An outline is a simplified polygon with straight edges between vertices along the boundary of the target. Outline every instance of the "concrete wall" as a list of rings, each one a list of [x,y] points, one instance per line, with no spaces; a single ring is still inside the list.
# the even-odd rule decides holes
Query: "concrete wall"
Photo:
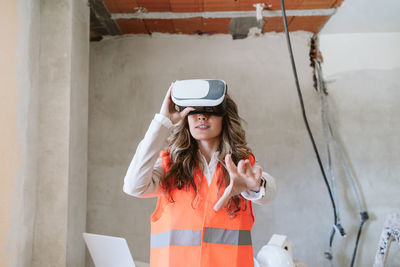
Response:
[[[0,51],[1,60],[8,61],[8,67],[3,62],[0,67],[0,71],[3,84],[1,88],[1,96],[0,104],[2,108],[0,121],[3,131],[3,137],[0,141],[0,152],[2,150],[0,174],[1,179],[0,194],[0,212],[1,216],[0,225],[0,257],[6,264],[10,264],[16,254],[16,250],[15,237],[9,237],[16,234],[12,229],[13,216],[12,209],[13,195],[15,184],[18,179],[18,171],[21,164],[21,159],[22,149],[19,143],[18,136],[18,127],[17,118],[18,110],[17,106],[19,90],[17,78],[15,74],[17,67],[17,57],[15,50],[17,44],[18,22],[17,4],[9,2],[5,4],[3,2],[0,7],[5,11],[5,15],[1,20],[1,32],[9,32],[9,38],[2,43]],[[9,29],[5,23],[8,19],[12,25]]]
[[[332,80],[337,75],[362,70],[390,70],[400,68],[400,54],[397,49],[400,45],[400,32],[377,32],[373,33],[346,33],[324,34],[320,34],[320,45],[323,50],[324,61],[323,74],[326,79]]]
[[[332,110],[331,115],[336,124],[337,134],[340,138],[350,160],[352,169],[363,192],[364,200],[371,217],[365,228],[361,241],[361,246],[359,252],[359,266],[366,266],[371,265],[380,235],[383,229],[383,224],[388,213],[396,211],[400,213],[399,178],[400,143],[399,139],[400,111],[400,83],[398,78],[400,74],[400,65],[398,48],[400,44],[400,33],[367,33],[347,34],[335,33],[337,34],[321,34],[320,39],[320,46],[324,59],[323,70],[329,93],[329,100]],[[353,240],[357,230],[355,226],[359,218],[355,216],[358,209],[349,185],[345,180],[340,180],[342,184],[341,188],[344,219],[349,228],[350,236],[345,240],[336,243],[336,250],[341,255],[349,252],[352,244],[348,241],[349,237]],[[388,257],[387,266],[400,266],[400,251],[397,246],[393,245]],[[337,177],[342,178],[344,174],[342,168],[337,168]]]
[[[230,93],[237,102],[242,116],[247,122],[248,141],[261,165],[277,179],[280,190],[276,200],[270,205],[255,208],[256,221],[253,234],[255,252],[268,241],[273,233],[288,234],[294,244],[295,256],[314,266],[322,266],[325,262],[322,256],[330,229],[332,212],[329,205],[329,200],[302,120],[284,35],[280,34],[269,34],[261,37],[233,41],[229,35],[204,36],[158,35],[117,38],[91,44],[89,114],[89,161],[87,230],[91,232],[126,237],[135,259],[148,262],[149,252],[149,217],[155,206],[155,199],[135,199],[122,193],[123,178],[137,146],[155,113],[159,111],[162,100],[169,85],[174,79],[203,78],[221,78],[228,83]],[[320,123],[318,98],[312,86],[312,73],[308,58],[310,33],[299,32],[291,34],[301,83],[312,127],[318,140]]]
[[[64,1],[21,1],[3,1],[0,6],[4,14],[1,19],[1,32],[6,37],[0,45],[1,71],[1,105],[0,122],[1,128],[0,149],[1,153],[0,170],[0,266],[84,266],[85,256],[85,249],[82,237],[86,224],[86,204],[88,101],[89,19],[89,9],[85,1],[78,0]]]
[[[363,230],[359,251],[358,266],[371,266],[378,246],[378,241],[382,231],[385,218],[391,212],[400,212],[399,179],[400,168],[398,163],[400,159],[400,150],[399,131],[400,119],[398,115],[400,111],[400,95],[399,91],[400,85],[398,78],[400,74],[400,68],[391,70],[366,70],[343,73],[330,82],[328,86],[330,94],[330,105],[334,111],[332,115],[336,123],[337,134],[340,138],[351,164],[352,170],[363,193],[363,197],[371,217]],[[339,188],[342,220],[349,234],[345,240],[337,239],[334,249],[339,256],[340,262],[348,262],[344,256],[351,252],[359,223],[358,208],[349,183],[343,178],[344,174],[340,164],[336,164],[336,172],[338,179],[341,184]],[[389,254],[387,266],[400,266],[400,254],[399,247],[394,244],[392,246],[395,250]]]
[[[400,19],[398,15],[398,11],[400,7],[400,3],[396,0],[381,0],[378,6],[374,0],[346,0],[328,21],[319,33],[320,34],[347,33],[367,33],[390,32],[400,32]]]
[[[42,0],[40,13],[41,19],[40,47],[42,52],[40,56],[39,143],[39,156],[37,194],[37,206],[34,235],[32,266],[84,266],[85,258],[85,248],[82,236],[86,226],[86,198],[87,158],[88,96],[89,10],[85,0],[72,0],[54,1]]]
[[[89,16],[89,8],[86,0],[72,1],[72,15],[71,22],[73,30],[71,41],[71,71],[70,84],[71,88],[70,101],[70,118],[69,161],[68,198],[68,225],[67,248],[67,259],[66,266],[85,266],[86,248],[81,234],[86,230],[87,167],[88,159],[88,122],[89,68],[89,41],[88,41],[90,25]]]
[[[400,212],[399,182],[399,161],[400,157],[399,126],[399,115],[400,103],[399,90],[400,54],[398,48],[400,44],[400,18],[398,14],[400,3],[394,0],[382,0],[377,6],[374,1],[346,0],[337,12],[329,20],[319,34],[320,40],[320,48],[324,57],[323,72],[329,91],[329,99],[332,109],[331,114],[337,125],[336,129],[346,151],[353,171],[364,194],[364,201],[370,213],[371,218],[364,230],[359,251],[358,266],[370,266],[374,255],[385,218],[389,212],[395,211]],[[340,181],[344,185],[341,204],[345,222],[349,229],[350,235],[344,240],[335,243],[337,252],[341,258],[350,251],[353,245],[349,240],[353,241],[357,229],[352,225],[356,225],[359,218],[350,214],[357,214],[358,209],[348,183]],[[387,266],[400,266],[400,251],[398,246],[392,244],[388,259]],[[344,175],[342,168],[336,168],[337,176],[342,179]]]
[[[171,81],[177,79],[200,78],[222,78],[229,84],[229,91],[238,104],[241,115],[247,122],[246,128],[249,143],[261,165],[278,180],[279,192],[274,202],[266,206],[254,206],[256,220],[253,230],[254,251],[258,251],[262,245],[266,244],[273,233],[287,234],[294,245],[294,257],[311,266],[329,266],[323,254],[328,248],[328,240],[333,220],[333,214],[326,189],[302,119],[285,41],[283,34],[269,34],[261,37],[232,41],[230,36],[183,36],[177,35],[129,36],[111,39],[91,44],[89,112],[89,144],[87,228],[88,232],[125,237],[136,260],[149,261],[149,217],[155,206],[155,199],[135,199],[122,193],[123,178],[138,143],[143,136],[154,114],[158,112],[165,92]],[[399,207],[398,182],[399,141],[396,137],[399,111],[397,69],[380,76],[381,72],[347,73],[345,77],[329,85],[330,93],[329,100],[335,129],[343,145],[362,191],[372,218],[365,227],[361,240],[358,260],[355,266],[371,266],[375,254],[384,216],[389,211]],[[308,58],[310,33],[297,32],[291,34],[299,77],[309,121],[321,153],[324,160],[320,100],[312,86],[312,72]],[[338,195],[343,224],[349,234],[344,240],[336,236],[334,244],[334,266],[349,266],[359,223],[359,217],[348,183],[344,180],[343,172],[335,160],[335,171],[338,182]],[[372,80],[367,80],[373,74],[378,75]]]
[[[37,174],[36,170],[37,160],[38,87],[39,29],[39,1],[3,1],[0,5],[4,14],[1,18],[1,32],[6,38],[0,43],[0,73],[2,82],[0,104],[1,109],[0,118],[1,131],[0,146],[1,156],[0,167],[0,266],[30,266],[32,255],[32,249],[33,227],[36,207],[35,203]]]

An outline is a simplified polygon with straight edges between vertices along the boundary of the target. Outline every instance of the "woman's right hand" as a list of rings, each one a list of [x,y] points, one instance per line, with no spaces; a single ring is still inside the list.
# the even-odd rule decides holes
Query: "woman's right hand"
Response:
[[[180,112],[175,109],[175,105],[172,100],[171,95],[171,91],[174,84],[174,81],[169,88],[161,106],[160,113],[171,120],[172,124],[174,124],[178,123],[184,119],[190,111],[194,111],[195,109],[191,107],[187,107],[183,110]]]

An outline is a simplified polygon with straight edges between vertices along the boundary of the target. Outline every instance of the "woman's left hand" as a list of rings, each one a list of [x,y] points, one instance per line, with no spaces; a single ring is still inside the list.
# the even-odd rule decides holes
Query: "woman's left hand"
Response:
[[[225,189],[224,193],[218,201],[214,206],[214,210],[218,211],[218,210],[227,205],[230,198],[241,193],[246,190],[259,191],[261,182],[262,170],[261,168],[258,168],[255,173],[248,159],[239,161],[237,167],[233,162],[230,153],[225,158],[226,167],[230,177],[230,183]]]

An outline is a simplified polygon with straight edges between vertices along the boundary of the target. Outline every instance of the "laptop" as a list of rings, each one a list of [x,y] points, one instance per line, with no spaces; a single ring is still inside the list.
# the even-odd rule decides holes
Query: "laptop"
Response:
[[[126,241],[124,238],[109,236],[87,233],[83,233],[83,237],[86,243],[91,256],[96,267],[136,267],[132,257]]]

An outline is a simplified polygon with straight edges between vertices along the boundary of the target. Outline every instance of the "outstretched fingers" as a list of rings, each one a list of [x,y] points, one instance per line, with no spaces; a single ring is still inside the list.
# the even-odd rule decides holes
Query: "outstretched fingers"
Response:
[[[246,167],[245,162],[244,160],[240,160],[238,163],[237,168],[239,174],[243,176],[246,172]]]
[[[252,166],[251,165],[249,160],[247,158],[246,160],[246,176],[251,177],[258,177],[254,175],[257,174],[254,171]]]
[[[233,176],[237,174],[237,168],[232,159],[230,154],[225,155],[225,160],[226,168],[229,174],[231,181],[231,182],[226,188],[224,191],[223,195],[221,197],[214,206],[214,210],[217,211],[226,206],[229,201],[230,197],[231,198],[233,186],[233,181],[232,183]]]
[[[237,168],[232,159],[231,155],[229,154],[228,153],[225,157],[225,162],[227,170],[231,177],[233,175],[231,174],[236,174],[237,172]]]
[[[259,167],[258,168],[256,171],[256,176],[254,177],[258,178],[261,178],[262,176],[262,169],[263,168]]]

